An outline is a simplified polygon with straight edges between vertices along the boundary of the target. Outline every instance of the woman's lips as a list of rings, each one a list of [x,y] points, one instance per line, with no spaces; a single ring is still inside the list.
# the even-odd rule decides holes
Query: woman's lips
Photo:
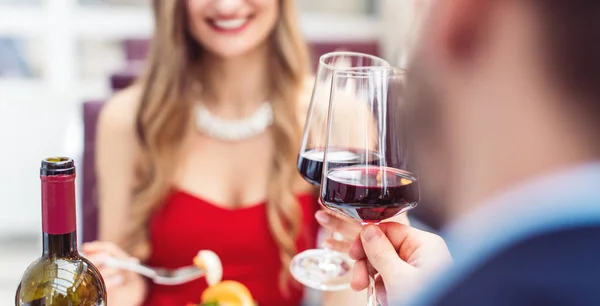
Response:
[[[242,17],[238,18],[209,19],[208,21],[209,25],[215,30],[219,32],[230,33],[237,33],[243,30],[249,23],[251,17]]]

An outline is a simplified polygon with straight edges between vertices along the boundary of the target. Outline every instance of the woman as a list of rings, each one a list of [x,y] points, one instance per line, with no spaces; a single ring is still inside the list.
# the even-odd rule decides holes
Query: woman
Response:
[[[138,275],[104,267],[97,255],[104,253],[124,259],[139,260],[153,266],[176,268],[189,265],[199,249],[210,249],[220,255],[224,268],[224,278],[240,281],[248,287],[260,305],[300,305],[302,290],[287,272],[291,256],[304,249],[314,247],[318,226],[313,216],[318,208],[313,189],[298,176],[295,164],[312,83],[308,78],[307,51],[296,23],[293,0],[153,0],[156,30],[148,62],[148,70],[141,82],[116,95],[103,109],[99,122],[97,162],[100,202],[100,241],[84,245],[83,249],[100,268],[107,284],[111,305],[184,305],[191,302],[197,303],[207,283],[202,279],[179,286],[160,286],[145,281]],[[351,297],[350,291],[324,294],[324,305],[351,305],[364,299]],[[352,241],[361,227],[357,223],[344,230],[347,241]],[[350,244],[343,243],[336,248],[347,249]]]

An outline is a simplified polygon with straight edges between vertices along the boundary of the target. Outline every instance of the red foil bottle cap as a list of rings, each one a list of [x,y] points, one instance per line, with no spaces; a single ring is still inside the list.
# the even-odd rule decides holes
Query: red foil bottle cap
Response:
[[[42,229],[45,233],[58,235],[70,233],[76,230],[75,174],[75,167],[73,159],[62,157],[43,159],[40,170],[40,175],[42,183]]]

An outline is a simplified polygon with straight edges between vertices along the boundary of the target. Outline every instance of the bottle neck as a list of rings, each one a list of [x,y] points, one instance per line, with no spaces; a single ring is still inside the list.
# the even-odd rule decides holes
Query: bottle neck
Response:
[[[48,257],[72,257],[78,255],[77,246],[77,235],[75,230],[73,232],[65,234],[55,234],[43,233],[43,256]]]
[[[76,252],[77,248],[76,223],[75,183],[75,173],[47,176],[41,175],[42,187],[42,222],[44,254],[55,255],[64,255]]]

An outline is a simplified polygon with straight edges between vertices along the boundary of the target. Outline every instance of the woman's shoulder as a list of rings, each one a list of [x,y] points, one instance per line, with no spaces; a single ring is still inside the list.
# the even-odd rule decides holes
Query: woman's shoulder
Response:
[[[104,129],[108,128],[116,132],[122,133],[125,132],[133,132],[135,129],[135,120],[142,93],[142,85],[136,84],[118,92],[115,94],[106,102],[101,111],[99,121],[98,120],[99,129]]]
[[[101,111],[98,119],[97,128],[97,146],[98,154],[113,154],[116,147],[121,149],[125,152],[136,152],[131,156],[137,156],[140,150],[136,128],[136,117],[142,94],[142,89],[140,85],[134,85],[117,93],[106,102]]]

